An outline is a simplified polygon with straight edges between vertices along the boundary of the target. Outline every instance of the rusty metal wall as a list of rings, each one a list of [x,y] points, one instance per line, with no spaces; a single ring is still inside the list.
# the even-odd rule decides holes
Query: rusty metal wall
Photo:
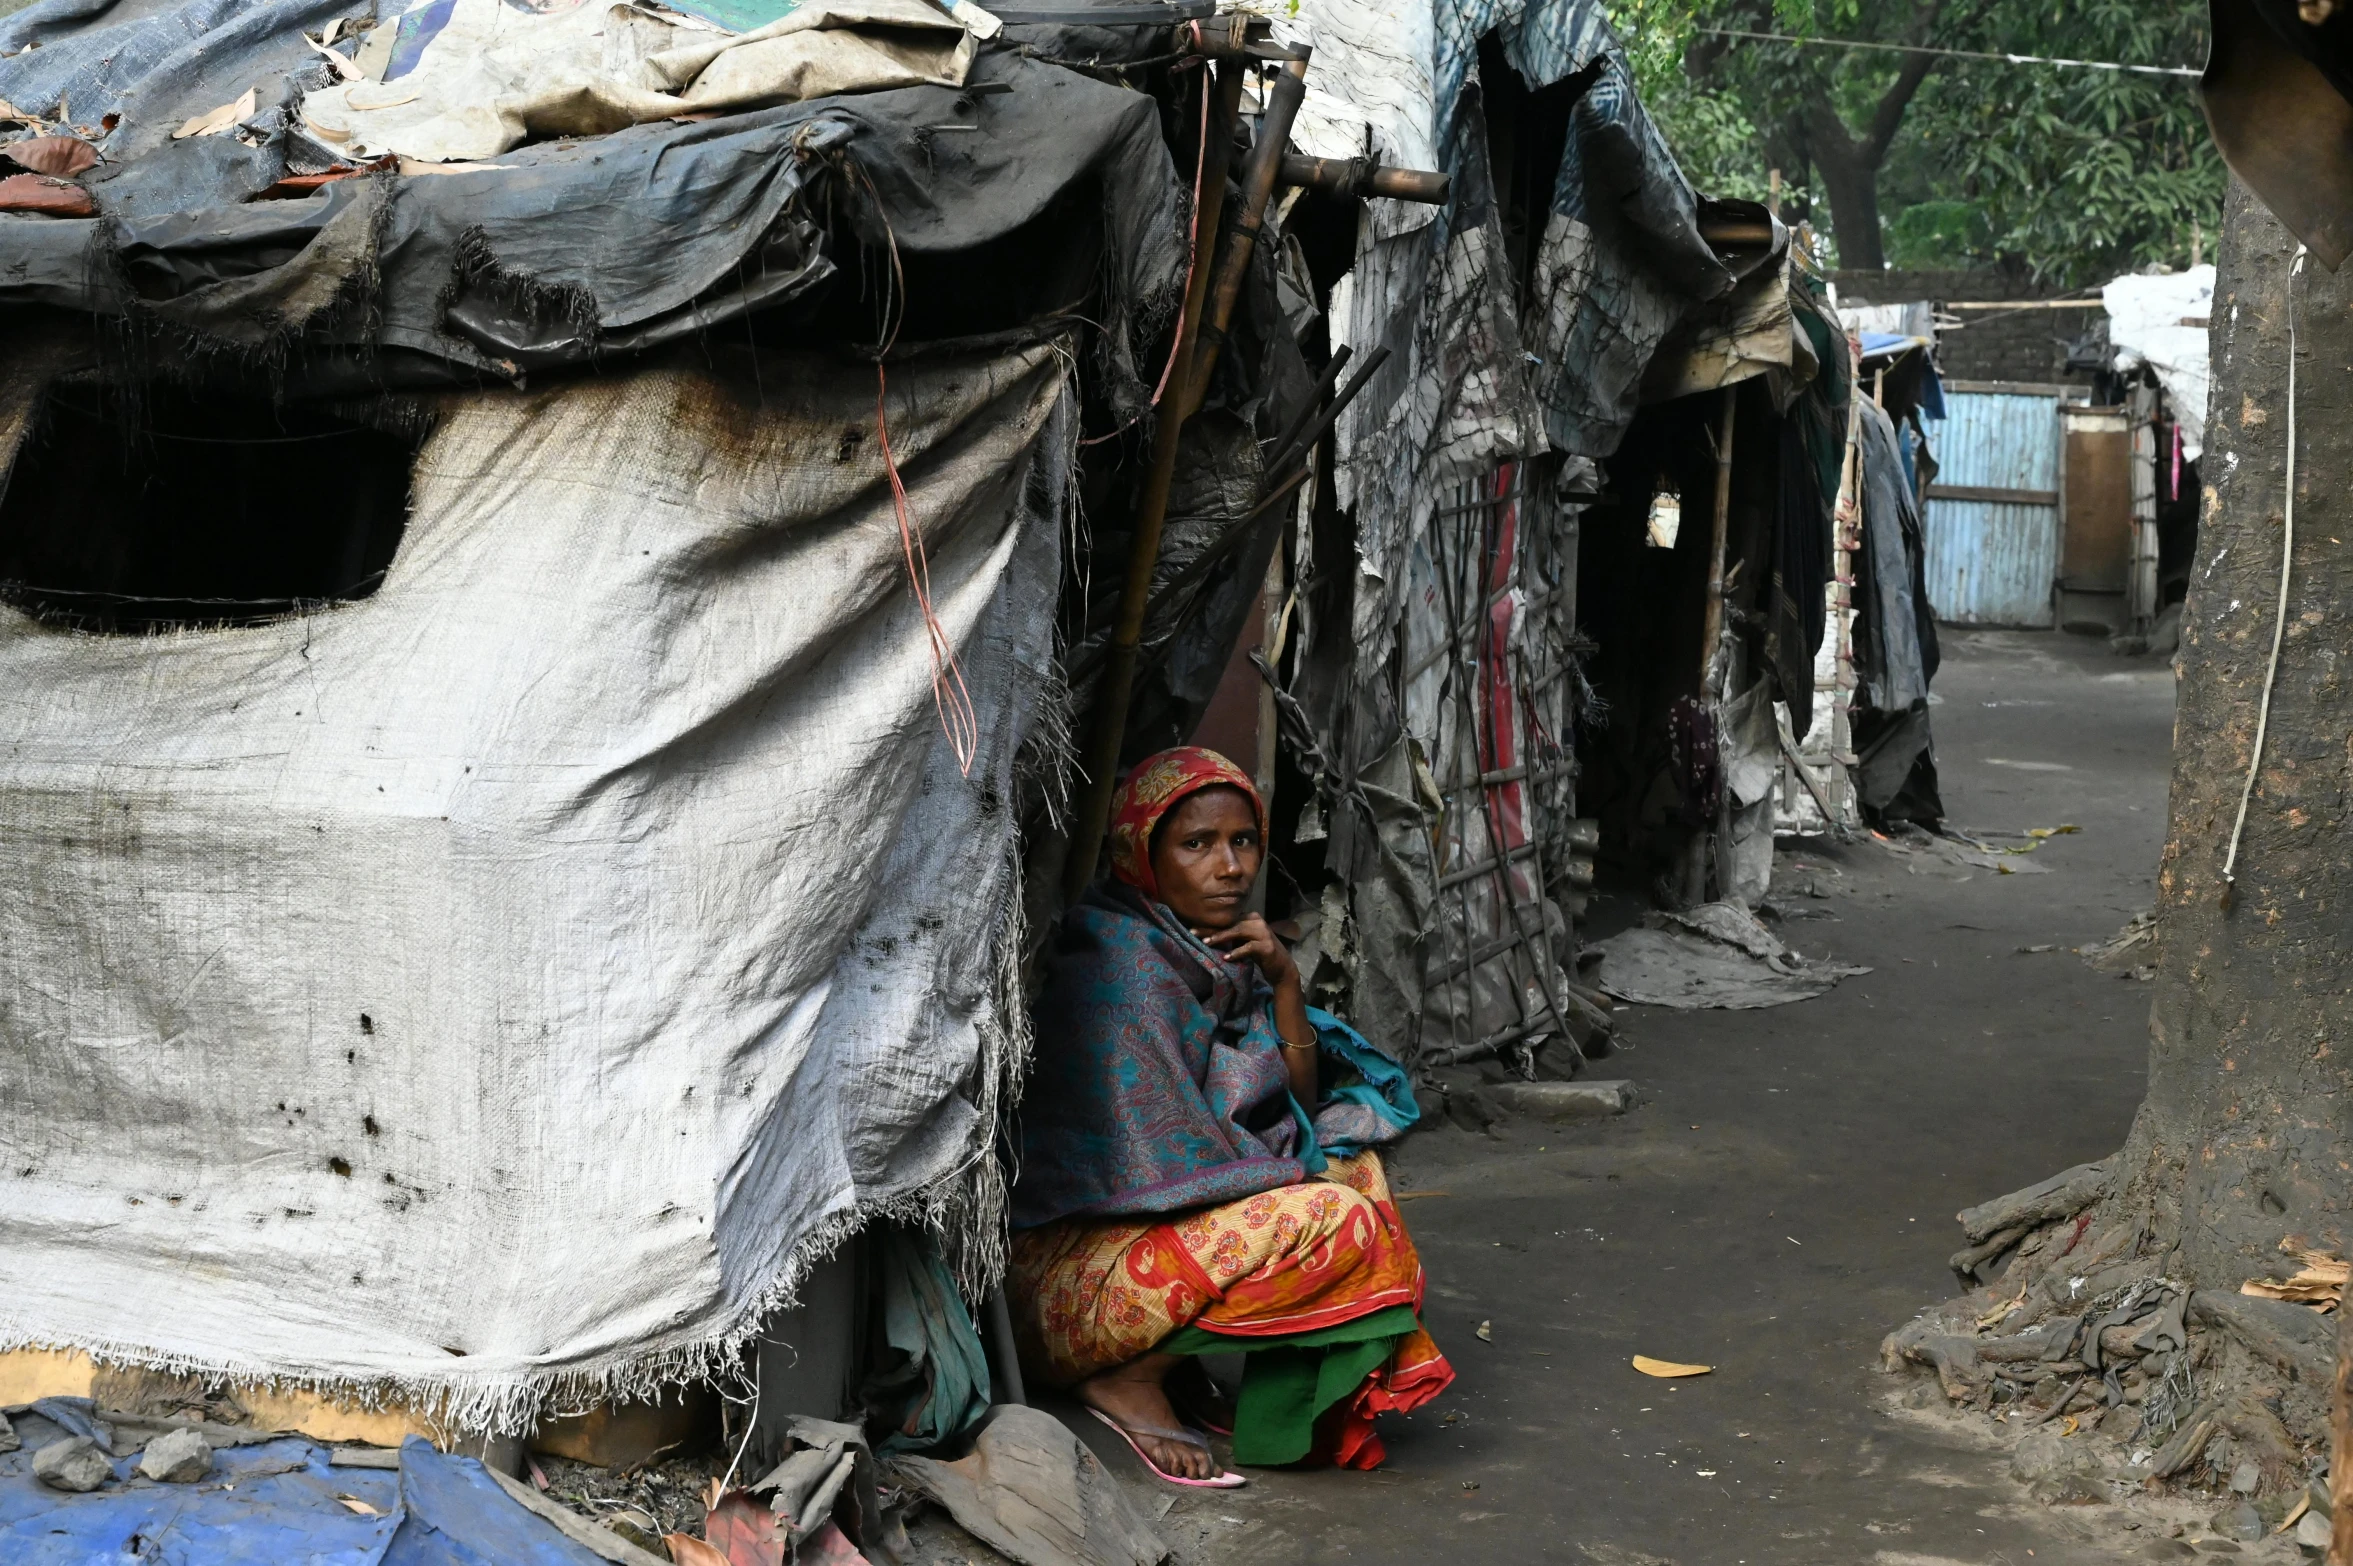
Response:
[[[1938,430],[1933,451],[1939,468],[1924,505],[1927,593],[1938,619],[1957,624],[2045,628],[2053,623],[2053,588],[2058,562],[2060,443],[2057,389],[1947,391],[1947,419]]]

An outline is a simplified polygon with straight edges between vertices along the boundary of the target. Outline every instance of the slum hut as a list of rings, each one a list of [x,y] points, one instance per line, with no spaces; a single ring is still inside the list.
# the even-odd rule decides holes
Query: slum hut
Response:
[[[1600,716],[1581,731],[1587,804],[1599,819],[1605,867],[1615,882],[1673,908],[1726,899],[1753,907],[1769,884],[1777,789],[1798,765],[1797,791],[1822,792],[1829,771],[1791,760],[1817,723],[1816,665],[1825,644],[1838,647],[1835,511],[1845,481],[1850,437],[1851,350],[1814,275],[1789,252],[1778,224],[1770,247],[1754,257],[1737,290],[1671,337],[1643,384],[1643,401],[1619,447],[1604,464],[1604,498],[1588,510],[1581,529],[1580,622],[1596,646],[1587,666]]]
[[[803,9],[784,22],[663,7],[432,6],[365,27],[320,3],[252,0],[131,11],[39,4],[0,23],[8,183],[0,187],[0,660],[7,664],[0,844],[15,895],[0,918],[0,1135],[16,1167],[0,1215],[13,1275],[0,1337],[88,1391],[96,1362],[343,1405],[513,1449],[549,1410],[636,1399],[728,1368],[852,1230],[902,1221],[976,1298],[1004,1254],[999,1128],[1027,1055],[1021,826],[1059,797],[1070,672],[1057,654],[1090,574],[1082,503],[1114,541],[1171,337],[1188,298],[1187,203],[1155,98],[980,37],[1000,22],[908,4]],[[1263,269],[1237,278],[1211,318],[1233,342],[1216,389],[1227,420],[1269,438],[1301,410],[1306,380],[1267,323]],[[1200,616],[1170,611],[1157,634],[1180,647]],[[1128,24],[1167,54],[1171,23]]]
[[[1412,92],[1370,93],[1385,47],[1308,8],[1283,28],[1147,5],[944,13],[918,0],[803,7],[437,3],[379,20],[313,0],[235,0],[124,12],[47,0],[0,22],[0,597],[0,852],[25,896],[0,913],[0,1135],[23,1171],[0,1201],[0,1241],[40,1281],[0,1302],[11,1387],[148,1396],[263,1427],[430,1436],[512,1462],[524,1444],[626,1432],[642,1458],[700,1414],[670,1390],[757,1368],[725,1427],[753,1463],[798,1450],[838,1477],[859,1440],[933,1444],[1019,1389],[1018,1364],[976,1342],[1005,1249],[1003,1136],[1031,1043],[1026,1002],[1045,928],[1093,871],[1117,764],[1197,732],[1221,689],[1252,691],[1285,871],[1267,885],[1318,985],[1406,1058],[1425,1047],[1424,993],[1471,1056],[1603,1035],[1607,1009],[1566,976],[1594,839],[1575,797],[1577,533],[1661,341],[1778,242],[1760,214],[1703,203],[1672,165],[1594,5],[1443,18]],[[852,1410],[857,1440],[807,1425]]]
[[[1284,562],[1270,654],[1285,742],[1274,817],[1281,874],[1269,902],[1298,932],[1312,984],[1398,1058],[1436,1065],[1506,1055],[1525,1073],[1542,1057],[1561,1075],[1607,1045],[1608,1003],[1574,977],[1574,922],[1592,883],[1596,831],[1577,784],[1577,732],[1591,718],[1582,668],[1592,643],[1578,623],[1580,514],[1601,494],[1601,467],[1634,419],[1640,382],[1671,330],[1737,280],[1727,256],[1765,247],[1764,213],[1705,201],[1686,182],[1644,110],[1599,5],[1560,0],[1503,9],[1440,7],[1405,43],[1343,7],[1304,2],[1277,30],[1316,50],[1294,136],[1304,152],[1331,161],[1371,158],[1447,174],[1452,198],[1437,207],[1304,196],[1289,215],[1331,355],[1384,360],[1339,420]]]

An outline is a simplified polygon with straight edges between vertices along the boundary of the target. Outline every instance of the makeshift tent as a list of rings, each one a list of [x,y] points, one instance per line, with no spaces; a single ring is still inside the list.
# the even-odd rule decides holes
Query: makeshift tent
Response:
[[[1185,272],[1181,190],[1150,98],[954,34],[956,86],[825,79],[833,95],[731,113],[585,124],[496,152],[495,164],[353,163],[309,101],[370,102],[316,43],[339,13],[297,0],[196,0],[159,10],[47,0],[0,22],[1,155],[41,163],[70,141],[82,216],[0,214],[0,862],[16,894],[0,914],[0,1141],[12,1154],[0,1232],[13,1267],[0,1344],[86,1349],[108,1361],[396,1399],[456,1429],[527,1431],[546,1401],[642,1391],[724,1364],[848,1232],[887,1214],[928,1225],[972,1290],[993,1278],[1003,1238],[998,1128],[1024,1060],[1022,830],[1059,792],[1065,699],[1056,628],[1078,515],[1080,427],[1136,418]],[[617,22],[716,40],[712,27],[615,8]]]
[[[1831,317],[1818,276],[1781,247],[1747,260],[1737,289],[1694,314],[1668,338],[1644,382],[1645,400],[1617,452],[1604,462],[1605,493],[1580,519],[1580,620],[1595,645],[1586,669],[1602,714],[1579,733],[1586,806],[1598,819],[1603,860],[1622,880],[1675,905],[1759,901],[1769,880],[1772,833],[1791,799],[1830,791],[1840,743],[1808,759],[1796,747],[1819,726],[1831,739],[1844,721],[1841,578],[1853,547],[1832,522],[1851,490],[1851,346]],[[1825,824],[1845,824],[1835,802]]]
[[[543,1396],[647,1390],[738,1343],[843,1231],[874,1211],[943,1209],[985,1249],[1000,1221],[992,1132],[1024,1051],[1014,767],[1023,744],[1055,721],[1051,618],[1075,424],[1065,360],[1046,347],[904,365],[883,405],[913,538],[928,558],[929,611],[908,592],[892,488],[842,447],[879,443],[871,376],[739,348],[528,395],[492,390],[420,397],[410,520],[384,581],[366,600],[250,626],[96,637],[10,613],[0,623],[0,866],[17,892],[0,912],[3,1141],[16,1168],[0,1223],[15,1280],[0,1311],[7,1342],[77,1345],[159,1367],[446,1396],[460,1425],[527,1425]],[[927,619],[959,663],[974,752],[964,767],[936,713]],[[5,452],[61,383],[19,380],[0,427]]]
[[[1569,922],[1592,878],[1593,826],[1578,810],[1573,754],[1584,642],[1576,623],[1577,512],[1598,494],[1598,461],[1617,449],[1660,345],[1701,304],[1734,288],[1730,249],[1771,249],[1770,219],[1696,196],[1643,110],[1601,8],[1585,0],[1493,7],[1433,6],[1380,15],[1308,0],[1278,27],[1317,50],[1297,135],[1307,153],[1438,167],[1452,177],[1452,199],[1434,211],[1376,201],[1318,256],[1332,347],[1391,355],[1338,423],[1329,478],[1293,543],[1285,643],[1286,719],[1311,799],[1277,804],[1301,847],[1289,862],[1327,890],[1307,910],[1321,982],[1397,1054],[1462,1059],[1566,1040],[1562,1060],[1609,1023],[1568,970]],[[1293,212],[1313,254],[1313,213]]]
[[[1269,910],[1299,920],[1303,966],[1392,1054],[1574,1062],[1609,1017],[1574,976],[1574,921],[1598,848],[1576,782],[1587,700],[1579,532],[1611,506],[1643,408],[1744,408],[1737,481],[1774,523],[1742,541],[1744,629],[1708,690],[1752,754],[1773,679],[1802,707],[1827,535],[1846,362],[1764,209],[1704,201],[1675,168],[1593,0],[1383,17],[1307,2],[1277,28],[1315,51],[1290,149],[1279,81],[1226,167],[1244,76],[1308,62],[1206,6],[926,12],[879,0],[763,15],[756,0],[576,11],[432,0],[350,36],[318,0],[42,1],[0,23],[1,152],[28,171],[0,197],[0,360],[10,469],[0,501],[0,859],[34,895],[0,915],[11,970],[0,982],[1,1139],[33,1170],[0,1193],[0,1242],[45,1270],[0,1305],[0,1341],[416,1401],[473,1428],[526,1429],[546,1397],[639,1390],[722,1363],[854,1228],[890,1216],[928,1224],[976,1298],[998,1271],[999,1135],[1023,1057],[1020,961],[1064,878],[1066,727],[1127,759],[1191,735],[1236,676],[1255,709],[1286,862]],[[1416,170],[1422,206],[1379,197],[1367,155]],[[856,1378],[828,1348],[806,1414]],[[979,1397],[961,1344],[940,1406]],[[843,1314],[874,1293],[836,1253]],[[1179,364],[1187,298],[1203,349]]]

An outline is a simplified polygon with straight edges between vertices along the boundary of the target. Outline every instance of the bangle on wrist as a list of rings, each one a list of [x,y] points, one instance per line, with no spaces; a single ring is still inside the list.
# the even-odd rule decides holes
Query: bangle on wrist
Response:
[[[1284,1050],[1314,1050],[1317,1046],[1315,1042],[1296,1043],[1285,1040],[1280,1040],[1279,1047]]]

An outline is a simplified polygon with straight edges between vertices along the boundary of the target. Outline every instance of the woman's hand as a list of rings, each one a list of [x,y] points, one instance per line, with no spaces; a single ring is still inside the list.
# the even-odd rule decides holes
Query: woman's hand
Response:
[[[1289,951],[1259,914],[1248,914],[1224,930],[1196,932],[1206,944],[1230,958],[1252,960],[1272,986],[1274,1022],[1290,1090],[1297,1102],[1311,1112],[1319,1101],[1316,1032],[1306,1014],[1302,978]]]
[[[1247,914],[1227,929],[1196,932],[1207,945],[1229,958],[1254,962],[1271,985],[1279,991],[1299,984],[1300,976],[1289,950],[1273,932],[1260,914]]]

